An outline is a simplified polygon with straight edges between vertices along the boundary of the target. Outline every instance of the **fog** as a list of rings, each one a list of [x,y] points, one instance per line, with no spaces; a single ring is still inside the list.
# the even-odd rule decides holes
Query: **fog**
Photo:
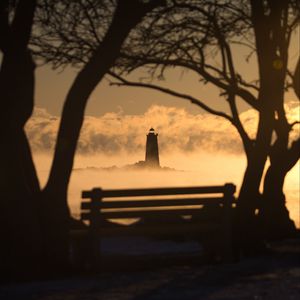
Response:
[[[220,152],[209,153],[200,151],[198,154],[194,153],[187,155],[179,152],[168,155],[165,154],[160,156],[161,166],[175,169],[171,171],[152,171],[148,170],[134,171],[122,169],[123,165],[132,164],[145,158],[143,152],[127,155],[126,154],[115,156],[95,155],[91,156],[77,155],[75,159],[75,163],[69,187],[68,197],[72,215],[79,219],[80,213],[80,208],[81,194],[82,190],[88,190],[95,187],[108,188],[126,188],[149,187],[188,186],[219,185],[232,182],[239,188],[241,184],[244,170],[246,166],[246,162],[243,155],[226,154]],[[299,166],[299,162],[291,171],[286,178],[285,189],[287,200],[287,205],[291,215],[299,227]],[[50,155],[44,154],[36,154],[34,157],[40,179],[41,185],[45,185],[49,171],[51,160]],[[110,171],[103,169],[104,167],[117,166],[116,170]]]
[[[101,116],[86,116],[78,143],[74,167],[69,187],[69,203],[73,216],[79,217],[81,191],[91,189],[95,187],[108,188],[128,188],[143,187],[221,185],[225,183],[234,183],[239,188],[241,184],[246,163],[241,140],[233,126],[226,120],[205,113],[193,114],[181,108],[153,105],[142,114],[134,115],[126,115],[123,111],[107,113]],[[46,109],[36,107],[33,116],[26,125],[26,131],[33,153],[41,184],[43,186],[48,176],[59,124],[60,118],[49,113]],[[145,159],[146,134],[152,125],[159,134],[158,139],[161,166],[176,169],[172,171],[128,171],[121,167]],[[299,226],[299,162],[288,175],[286,179],[285,190],[287,198],[287,205],[293,218]],[[249,109],[239,115],[250,137],[255,135],[258,120],[256,111]],[[299,121],[299,113],[298,102],[290,101],[286,105],[287,115],[290,122]],[[291,141],[299,137],[299,128],[295,126],[291,134]],[[103,170],[111,166],[117,166],[114,171]]]

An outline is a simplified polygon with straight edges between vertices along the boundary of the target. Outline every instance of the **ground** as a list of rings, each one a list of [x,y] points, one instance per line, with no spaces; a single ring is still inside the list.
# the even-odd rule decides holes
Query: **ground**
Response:
[[[100,274],[81,276],[66,279],[27,283],[11,284],[0,287],[0,299],[7,300],[15,299],[26,300],[92,300],[96,299],[111,300],[194,300],[202,299],[209,300],[246,300],[250,299],[261,300],[281,300],[300,299],[300,240],[290,240],[272,245],[273,253],[265,256],[244,259],[237,263],[227,264],[204,265],[200,264],[196,265],[192,264],[155,267],[144,269],[140,269],[121,271],[107,271]]]

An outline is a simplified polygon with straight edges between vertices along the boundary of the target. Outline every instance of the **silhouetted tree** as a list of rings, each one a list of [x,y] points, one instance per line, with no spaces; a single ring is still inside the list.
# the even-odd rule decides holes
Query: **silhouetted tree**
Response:
[[[37,26],[35,40],[35,53],[38,54],[38,43],[46,45],[51,39],[52,34],[58,34],[71,52],[74,47],[70,41],[72,34],[68,37],[69,31],[61,31],[61,25],[66,24],[66,30],[72,21],[76,25],[84,4],[93,15],[85,15],[80,25],[92,22],[88,17],[97,18],[98,28],[93,28],[100,32],[97,47],[82,57],[82,67],[71,86],[64,105],[56,146],[54,159],[48,181],[44,189],[40,190],[27,139],[24,133],[24,126],[33,111],[34,77],[35,66],[28,47],[36,1],[12,1],[13,7],[10,1],[2,1],[0,7],[0,49],[3,54],[0,77],[2,104],[1,117],[1,137],[7,143],[1,150],[1,161],[6,173],[1,185],[1,210],[3,226],[1,249],[1,269],[5,271],[4,276],[7,277],[9,272],[14,276],[18,273],[29,274],[33,260],[39,262],[43,259],[41,267],[56,272],[65,267],[68,260],[69,212],[67,201],[67,190],[77,142],[84,116],[84,110],[88,99],[93,90],[116,60],[123,42],[133,27],[149,12],[162,2],[158,0],[144,1],[135,0],[105,1],[77,1],[39,0],[35,22]]]
[[[0,257],[0,273],[1,279],[10,279],[13,275],[24,276],[37,272],[39,267],[42,247],[37,201],[36,197],[40,189],[29,146],[24,130],[24,125],[31,115],[33,109],[34,75],[35,66],[28,46],[36,4],[36,0],[29,0],[11,1],[7,0],[0,3],[0,48],[2,55],[0,74],[0,95],[1,99],[0,122],[1,143],[0,152],[1,169],[0,182],[0,234],[1,238]]]
[[[248,240],[254,246],[258,245],[257,219],[255,213],[257,206],[263,207],[262,218],[266,232],[288,229],[289,233],[295,229],[293,222],[289,218],[282,191],[285,175],[298,160],[299,141],[295,142],[289,148],[289,134],[294,124],[288,124],[284,107],[284,93],[286,86],[288,54],[291,36],[299,20],[299,1],[216,1],[204,0],[202,1],[169,1],[169,9],[162,15],[158,15],[139,28],[139,32],[124,47],[119,64],[119,74],[130,72],[140,67],[147,67],[152,78],[164,78],[166,69],[175,67],[190,70],[198,74],[201,82],[209,83],[220,89],[230,109],[230,115],[225,112],[217,111],[204,102],[190,95],[177,92],[156,84],[129,81],[115,73],[111,73],[123,85],[151,88],[193,102],[208,112],[226,119],[231,122],[238,132],[242,140],[247,159],[247,164],[239,196],[237,222],[238,234],[244,249],[251,249]],[[256,54],[258,67],[258,82],[249,82],[239,73],[235,58],[237,50],[236,46],[250,50],[250,55]],[[242,101],[258,111],[259,115],[258,125],[255,138],[250,138],[239,116],[237,101]],[[265,178],[263,197],[260,196],[259,189],[266,161],[269,156],[271,165]],[[272,143],[272,133],[276,133],[276,141]],[[281,158],[287,156],[285,164]]]
[[[289,214],[285,204],[285,196],[283,192],[284,181],[287,174],[298,161],[300,157],[300,138],[299,138],[291,142],[290,134],[294,125],[299,124],[299,120],[290,124],[287,119],[284,104],[282,101],[276,108],[277,117],[275,126],[276,140],[271,146],[269,155],[270,161],[270,165],[267,170],[264,180],[263,193],[263,199],[261,212],[264,228],[264,233],[268,238],[275,239],[292,236],[295,234],[295,224],[288,218]],[[300,100],[299,93],[299,84],[300,80],[299,67],[299,59],[294,75],[292,75],[292,85],[297,96]]]
[[[56,144],[54,157],[49,177],[45,187],[42,192],[44,229],[46,229],[48,239],[46,243],[49,254],[49,260],[55,258],[56,262],[60,264],[66,261],[69,229],[69,211],[67,201],[67,189],[72,170],[75,152],[84,117],[84,113],[87,102],[94,89],[114,63],[118,57],[122,44],[133,27],[142,20],[145,15],[161,3],[159,0],[145,1],[136,0],[120,1],[59,1],[45,1],[44,9],[45,15],[40,14],[37,23],[40,31],[34,40],[40,48],[39,54],[47,59],[52,60],[51,51],[47,53],[47,49],[55,49],[57,40],[59,42],[58,51],[54,53],[56,63],[62,49],[66,51],[67,55],[61,58],[66,62],[72,61],[72,56],[80,54],[80,62],[82,66],[73,83],[67,95],[64,105]],[[88,28],[95,39],[99,42],[96,47],[87,52],[84,43],[75,45],[72,40],[80,41],[86,39],[85,31],[79,31],[87,24],[92,25],[95,19],[96,26]]]

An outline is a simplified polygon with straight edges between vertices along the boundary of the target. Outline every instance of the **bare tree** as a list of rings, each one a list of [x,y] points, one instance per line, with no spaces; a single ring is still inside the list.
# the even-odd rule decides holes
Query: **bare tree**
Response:
[[[67,201],[67,191],[75,154],[77,143],[84,117],[84,113],[87,102],[92,92],[96,86],[118,58],[121,46],[131,30],[139,23],[146,14],[162,3],[160,0],[142,1],[138,0],[100,1],[91,1],[87,0],[75,1],[45,0],[41,5],[44,14],[39,14],[36,23],[38,27],[37,34],[33,39],[33,44],[37,49],[36,53],[57,65],[74,62],[74,57],[80,57],[76,62],[81,67],[67,95],[64,105],[56,144],[54,157],[49,177],[41,196],[43,203],[43,222],[47,237],[46,246],[50,260],[60,265],[67,260],[69,225],[69,211]],[[93,48],[88,47],[90,36],[97,41],[97,46]],[[88,24],[89,31],[84,31]],[[62,57],[61,53],[67,54]]]
[[[193,102],[208,112],[230,121],[240,135],[247,158],[247,164],[239,197],[237,223],[239,239],[243,248],[250,251],[248,240],[252,245],[260,245],[253,241],[258,239],[256,228],[259,224],[255,215],[256,208],[261,207],[264,229],[268,234],[280,231],[294,232],[294,224],[289,218],[286,208],[282,189],[285,176],[299,158],[299,141],[295,142],[289,147],[289,134],[294,124],[288,124],[284,107],[284,91],[289,86],[286,82],[287,74],[288,50],[292,33],[299,21],[299,3],[291,1],[169,1],[169,8],[164,15],[157,16],[140,26],[139,31],[122,50],[122,57],[118,62],[119,68],[110,74],[119,80],[119,85],[151,88]],[[161,85],[129,81],[121,75],[141,67],[148,68],[151,78],[164,78],[166,69],[175,67],[190,70],[198,74],[201,81],[213,85],[222,91],[221,95],[230,108],[230,114],[213,109],[207,103],[188,94],[181,93],[168,89]],[[258,67],[258,80],[249,82],[237,68],[234,49],[236,45],[248,49],[249,56],[256,55]],[[239,116],[237,101],[242,101],[259,112],[258,128],[254,139],[250,138]],[[263,198],[259,196],[259,188],[266,161],[269,156],[271,165],[265,178]],[[277,141],[272,143],[272,135],[275,131]],[[283,159],[286,155],[286,160],[283,167]]]
[[[288,211],[285,205],[286,199],[283,190],[284,183],[286,175],[297,163],[300,157],[300,138],[293,141],[290,136],[293,129],[294,125],[299,124],[299,120],[289,124],[287,119],[284,104],[282,101],[276,108],[277,117],[274,130],[276,134],[276,140],[271,146],[269,155],[270,165],[267,170],[264,180],[263,191],[263,200],[260,214],[263,221],[264,233],[268,238],[277,239],[292,236],[295,234],[296,230],[294,223],[290,220]],[[300,78],[299,69],[299,60],[292,78],[292,85],[296,94],[299,99],[299,82]]]
[[[40,266],[40,270],[58,272],[65,267],[68,260],[69,214],[67,202],[67,188],[73,164],[74,155],[87,101],[93,90],[116,60],[123,42],[133,27],[149,12],[162,2],[158,0],[144,1],[135,0],[105,1],[70,1],[48,0],[32,1],[8,1],[0,1],[0,49],[3,55],[0,73],[1,101],[1,136],[5,144],[1,149],[1,199],[0,203],[1,207],[1,272],[6,280],[10,276],[24,275],[29,276],[29,272]],[[72,21],[74,25],[81,12],[83,2],[89,6],[89,10],[94,13],[90,16],[98,23],[98,31],[102,33],[98,38],[97,47],[85,55],[81,62],[81,69],[75,79],[66,98],[56,145],[55,154],[48,182],[43,190],[40,189],[28,142],[24,130],[24,126],[31,115],[34,104],[34,76],[35,65],[28,44],[31,34],[33,23],[37,24],[34,51],[36,55],[42,40],[46,43],[55,43],[51,38],[53,31],[60,36],[71,52],[74,47],[66,36],[69,32],[60,30],[62,25]],[[91,23],[89,16],[85,15],[80,24]],[[36,19],[32,19],[37,5]],[[72,19],[66,20],[63,16],[70,17],[72,14]],[[97,16],[97,11],[104,12]],[[54,17],[62,17],[59,19],[50,19]]]
[[[34,77],[35,65],[28,47],[36,4],[35,0],[23,1],[1,1],[0,8],[0,49],[2,56],[0,75],[1,106],[0,127],[1,138],[0,157],[1,162],[0,189],[1,193],[0,206],[0,219],[1,235],[0,260],[1,278],[8,280],[15,276],[29,276],[39,271],[42,243],[36,197],[40,190],[37,175],[34,167],[29,145],[24,132],[24,125],[31,115],[33,108]]]

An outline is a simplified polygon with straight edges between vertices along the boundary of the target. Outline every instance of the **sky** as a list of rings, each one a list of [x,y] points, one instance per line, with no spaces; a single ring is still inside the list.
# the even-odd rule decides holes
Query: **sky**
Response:
[[[122,111],[127,114],[143,114],[148,108],[154,104],[175,107],[182,107],[195,114],[204,112],[188,102],[156,91],[133,87],[121,87],[113,86],[109,83],[117,81],[107,77],[100,82],[93,92],[88,102],[86,110],[86,115],[99,116],[109,112],[115,112]],[[48,112],[56,116],[61,114],[63,102],[79,69],[68,67],[62,69],[52,70],[50,65],[44,65],[36,70],[36,87],[35,98],[36,106],[46,108]],[[191,71],[175,68],[166,71],[165,80],[154,80],[153,83],[157,83],[162,86],[168,87],[182,93],[187,93],[195,97],[208,104],[212,107],[224,111],[228,111],[228,107],[224,100],[220,95],[221,91],[210,84],[204,84],[199,81],[199,76]],[[249,82],[257,80],[258,76],[256,57],[253,54],[248,62],[246,58],[249,54],[249,49],[238,46],[232,46],[232,49],[236,71],[240,75]],[[289,69],[293,72],[299,55],[300,47],[300,25],[292,35],[289,51]],[[149,75],[143,70],[139,69],[127,78],[138,81],[149,82]],[[291,90],[286,93],[286,101],[294,101],[297,99],[295,95]],[[250,108],[246,104],[241,101],[239,107],[241,112]]]
[[[153,104],[176,107],[185,107],[189,112],[201,113],[201,110],[187,102],[158,92],[141,88],[123,87],[111,86],[109,82],[117,82],[107,77],[96,87],[89,100],[86,111],[86,115],[99,116],[109,112],[115,112],[122,111],[129,115],[142,114]],[[45,66],[37,69],[36,100],[37,106],[47,108],[47,111],[55,115],[59,116],[61,112],[64,99],[78,70],[71,68],[66,68],[63,72],[51,70],[51,66]],[[201,99],[212,102],[212,106],[218,107],[219,97],[219,91],[212,88],[207,88],[198,83],[198,76],[190,72],[182,74],[182,70],[168,71],[168,80],[165,82],[159,82],[159,84],[170,87],[176,87],[176,90],[182,92],[188,92]],[[143,71],[139,71],[130,78],[137,79],[146,75]],[[54,84],[55,89],[48,88]],[[220,107],[224,108],[223,102]]]

